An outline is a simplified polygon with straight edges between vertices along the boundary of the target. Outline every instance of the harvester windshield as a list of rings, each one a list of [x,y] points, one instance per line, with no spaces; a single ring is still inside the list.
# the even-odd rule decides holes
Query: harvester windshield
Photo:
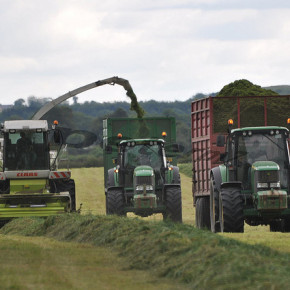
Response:
[[[249,180],[249,169],[255,161],[272,161],[278,164],[280,168],[280,180],[282,188],[287,188],[288,176],[287,177],[288,172],[287,165],[285,160],[289,160],[286,136],[281,132],[272,130],[266,133],[260,133],[252,131],[248,131],[238,132],[240,133],[234,146],[233,150],[235,153],[236,158],[237,172],[238,180],[244,181]],[[245,183],[244,187],[248,187]]]
[[[4,139],[5,140],[4,147],[4,167],[6,171],[21,170],[42,170],[49,169],[49,152],[47,144],[47,136],[46,132],[39,131],[41,132],[27,130],[19,131],[14,130],[15,131],[6,132]]]

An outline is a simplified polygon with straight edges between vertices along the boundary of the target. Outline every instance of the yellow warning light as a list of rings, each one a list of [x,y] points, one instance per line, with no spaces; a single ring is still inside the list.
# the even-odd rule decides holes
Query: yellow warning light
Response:
[[[287,124],[290,124],[290,118],[287,119]]]
[[[58,125],[58,121],[56,120],[54,120],[53,124],[56,125]]]
[[[228,121],[228,125],[233,125],[233,123],[234,123],[232,119],[229,119]]]
[[[120,140],[122,138],[122,134],[120,133],[119,132],[117,136]]]
[[[168,134],[164,131],[163,133],[162,131],[162,137],[166,137],[167,135]]]

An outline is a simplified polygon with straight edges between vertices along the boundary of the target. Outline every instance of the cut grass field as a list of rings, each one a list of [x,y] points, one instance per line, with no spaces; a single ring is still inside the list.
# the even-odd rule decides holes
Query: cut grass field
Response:
[[[153,289],[157,287],[161,289],[175,289],[187,287],[198,289],[216,288],[221,289],[288,289],[290,278],[288,274],[290,270],[290,234],[270,233],[268,227],[246,227],[245,234],[214,234],[194,228],[194,210],[192,206],[191,178],[181,174],[182,187],[183,219],[185,224],[179,225],[161,222],[161,215],[145,218],[134,218],[134,214],[127,218],[105,217],[105,200],[102,168],[92,168],[88,169],[73,169],[72,175],[75,180],[77,189],[77,204],[82,203],[82,215],[65,215],[45,221],[41,219],[21,219],[13,221],[0,230],[1,258],[0,270],[8,275],[0,276],[0,285],[7,285],[3,288],[30,289],[30,285],[37,286],[43,283],[42,289],[51,289],[51,285],[60,285],[59,289],[95,289],[92,284],[99,285],[98,289]],[[25,287],[21,287],[21,279],[16,278],[15,283],[11,282],[14,275],[22,269],[25,274],[29,268],[34,274],[26,282]],[[5,268],[8,263],[11,275]],[[130,283],[133,278],[139,282]],[[33,236],[35,237],[20,237],[20,235]],[[102,276],[98,282],[98,273]],[[53,265],[60,271],[55,271]],[[56,238],[59,242],[51,240]],[[172,279],[172,283],[166,279]],[[42,272],[51,273],[47,275]]]

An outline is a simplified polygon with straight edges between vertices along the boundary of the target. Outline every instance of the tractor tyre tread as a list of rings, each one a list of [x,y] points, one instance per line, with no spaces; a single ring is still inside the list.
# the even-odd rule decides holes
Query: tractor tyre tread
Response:
[[[176,186],[172,187],[168,187],[166,190],[165,195],[165,201],[166,209],[164,214],[163,212],[163,218],[164,220],[168,219],[174,222],[182,222],[182,207],[181,190],[180,186]]]
[[[221,210],[219,215],[221,227],[221,231],[226,232],[244,232],[244,224],[243,205],[243,201],[241,197],[241,193],[240,189],[234,188],[222,188],[220,193],[220,197],[221,201],[220,206],[222,206],[222,215]]]

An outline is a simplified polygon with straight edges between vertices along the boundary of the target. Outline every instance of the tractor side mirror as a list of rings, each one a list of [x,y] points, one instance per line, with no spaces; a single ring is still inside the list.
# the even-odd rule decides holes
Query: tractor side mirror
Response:
[[[54,133],[53,137],[54,139],[54,143],[59,144],[60,144],[61,136],[61,134],[59,130],[55,130]]]
[[[106,154],[111,154],[112,152],[112,146],[108,145],[105,147],[105,150]]]
[[[175,152],[183,152],[184,150],[184,146],[183,146],[179,144],[175,143],[173,144],[172,145],[172,151]]]
[[[218,135],[217,138],[217,143],[216,141],[217,147],[224,147],[225,143],[225,136],[223,135]]]
[[[226,158],[227,154],[228,153],[221,153],[220,156],[220,161],[224,162]]]

